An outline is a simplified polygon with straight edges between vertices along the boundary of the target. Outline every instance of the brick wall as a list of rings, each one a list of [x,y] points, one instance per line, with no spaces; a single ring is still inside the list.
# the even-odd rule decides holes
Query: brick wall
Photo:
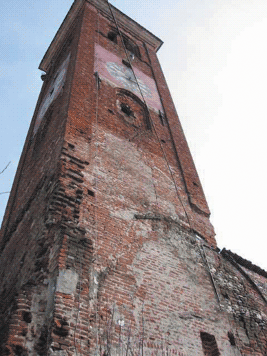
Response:
[[[218,253],[213,228],[209,221],[209,210],[197,174],[155,53],[151,45],[143,43],[138,34],[121,29],[140,49],[141,58],[135,57],[133,64],[156,82],[165,111],[162,117],[153,107],[148,109],[135,95],[95,75],[95,43],[126,59],[119,37],[116,44],[106,36],[114,26],[108,16],[87,2],[66,37],[66,46],[48,72],[28,136],[1,232],[0,293],[0,349],[3,355],[53,355],[58,356],[81,355],[195,355],[267,355],[267,335],[266,275],[244,265],[228,252]],[[46,92],[53,72],[67,53],[72,53],[66,82],[61,93],[42,122],[36,137],[32,137],[32,129],[40,103]]]

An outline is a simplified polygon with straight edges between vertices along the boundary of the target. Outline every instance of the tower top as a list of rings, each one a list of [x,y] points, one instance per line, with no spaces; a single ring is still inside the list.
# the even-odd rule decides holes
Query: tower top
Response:
[[[39,66],[39,69],[45,72],[48,70],[50,63],[58,49],[61,48],[66,36],[66,34],[79,13],[86,2],[91,4],[106,16],[112,18],[109,6],[111,7],[121,28],[127,28],[127,30],[133,33],[137,37],[150,44],[157,52],[164,42],[139,24],[112,5],[111,4],[109,5],[107,0],[75,0],[72,5],[69,11],[51,43],[42,60]]]

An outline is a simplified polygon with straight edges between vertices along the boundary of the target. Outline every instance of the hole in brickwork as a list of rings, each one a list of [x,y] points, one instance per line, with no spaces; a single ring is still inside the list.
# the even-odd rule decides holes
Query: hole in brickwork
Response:
[[[123,59],[122,62],[123,64],[129,68],[131,68],[131,64],[127,61]]]
[[[48,250],[48,247],[46,246],[42,246],[39,252],[38,251],[37,259],[38,259],[45,255]]]
[[[29,312],[24,311],[22,314],[23,321],[25,321],[27,323],[31,323],[32,319],[32,314]]]
[[[63,350],[59,347],[51,346],[52,351],[60,351]]]
[[[39,338],[38,342],[36,346],[36,349],[40,355],[45,355],[46,353],[47,342],[48,336],[48,331],[47,326],[43,326],[42,331],[41,329],[41,334]]]
[[[114,112],[110,109],[108,109],[108,112],[114,115]]]
[[[83,238],[79,240],[79,242],[82,246],[86,246],[87,239],[85,238]]]
[[[11,351],[6,347],[3,349],[0,348],[1,355],[6,356],[7,356],[11,355]]]
[[[193,182],[193,185],[197,187],[198,187],[198,184],[195,182]]]
[[[229,297],[227,293],[226,292],[222,292],[223,297],[227,299],[229,299]]]
[[[83,174],[78,170],[74,170],[76,169],[69,168],[68,170],[73,173],[81,177],[83,177]]]
[[[117,43],[117,36],[118,36],[117,32],[113,31],[111,31],[107,34],[109,35],[107,36],[109,40],[110,40],[115,43]]]
[[[162,143],[166,143],[166,141],[165,140],[161,140]]]
[[[133,116],[133,111],[132,111],[130,106],[124,103],[121,103],[120,107],[121,107],[122,112],[126,114],[128,116]]]
[[[241,316],[240,314],[239,318],[240,322],[245,323],[245,320],[242,314]]]
[[[62,337],[66,337],[69,333],[69,325],[68,323],[65,319],[61,319],[61,320],[56,319],[54,323],[54,328],[53,330],[54,334],[55,334]]]
[[[95,193],[93,191],[89,190],[88,191],[88,195],[89,195],[93,197],[95,196]]]
[[[201,338],[204,355],[209,356],[219,356],[220,354],[215,337],[212,335],[205,332],[200,332],[200,336]]]
[[[232,332],[230,331],[229,330],[228,335],[229,341],[232,346],[236,346],[235,338]]]
[[[128,37],[124,35],[122,35],[125,48],[137,57],[140,58],[141,58],[141,56],[139,48],[134,42],[133,40],[132,40]]]
[[[26,350],[21,346],[19,345],[15,345],[13,349],[14,349],[14,352],[15,356],[26,356],[27,354]]]
[[[73,150],[75,147],[73,144],[68,143],[68,147]]]

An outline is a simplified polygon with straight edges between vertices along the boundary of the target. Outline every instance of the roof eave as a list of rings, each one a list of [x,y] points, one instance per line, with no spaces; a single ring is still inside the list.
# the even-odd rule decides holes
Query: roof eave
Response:
[[[111,17],[109,6],[106,0],[75,0],[55,36],[45,54],[38,68],[46,73],[49,67],[49,66],[53,59],[55,54],[62,45],[66,37],[67,32],[75,20],[85,2],[91,3],[93,5],[101,11],[105,13],[106,15]],[[154,47],[156,52],[162,46],[163,42],[157,37],[126,15],[112,5],[111,6],[113,11],[115,15],[120,26],[127,28],[130,32],[136,33],[136,35],[147,43]]]

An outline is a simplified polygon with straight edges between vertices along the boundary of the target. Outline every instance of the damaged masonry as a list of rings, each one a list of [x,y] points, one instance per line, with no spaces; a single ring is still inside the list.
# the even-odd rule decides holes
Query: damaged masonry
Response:
[[[230,355],[267,356],[267,273],[229,250],[218,250],[207,202],[156,54],[162,44],[161,40],[104,0],[75,0],[70,10],[41,62],[43,84],[18,168],[0,233],[0,354],[4,356],[113,356],[172,356]]]

